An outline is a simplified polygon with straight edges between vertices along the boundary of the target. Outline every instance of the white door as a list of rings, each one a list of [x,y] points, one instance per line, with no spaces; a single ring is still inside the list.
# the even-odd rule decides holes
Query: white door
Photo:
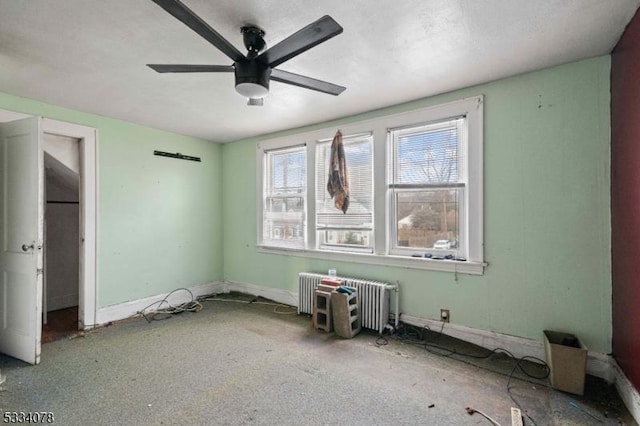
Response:
[[[43,157],[40,139],[40,117],[34,117],[0,124],[0,304],[0,352],[32,364],[38,364],[40,360],[42,315],[43,174]]]

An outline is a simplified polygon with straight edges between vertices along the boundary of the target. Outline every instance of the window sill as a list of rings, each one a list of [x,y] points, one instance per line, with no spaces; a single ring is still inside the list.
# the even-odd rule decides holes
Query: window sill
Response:
[[[262,246],[257,246],[259,253],[285,255],[326,260],[333,260],[347,262],[398,267],[413,269],[460,273],[474,275],[483,275],[486,263],[480,262],[428,259],[429,258],[415,258],[407,256],[383,255],[343,252],[336,252],[317,250],[292,249]]]

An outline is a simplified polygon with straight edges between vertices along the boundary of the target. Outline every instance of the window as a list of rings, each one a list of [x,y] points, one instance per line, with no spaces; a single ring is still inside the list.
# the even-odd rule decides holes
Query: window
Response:
[[[266,151],[264,157],[263,218],[263,234],[262,239],[264,244],[280,247],[297,248],[304,248],[305,222],[306,174],[306,158],[304,145],[291,148]]]
[[[349,207],[346,214],[337,209],[326,188],[331,172],[330,168],[331,140],[318,141],[316,145],[316,232],[316,240],[317,248],[332,250],[373,252],[373,139],[371,133],[361,135],[343,136],[343,144],[348,165],[349,187]]]
[[[341,126],[350,186],[350,204],[346,214],[336,208],[327,191],[331,143],[336,127],[331,127],[259,142],[257,146],[258,212],[258,245],[266,250],[289,249],[301,256],[476,274],[483,274],[483,98],[478,96],[431,107],[356,122]]]
[[[394,254],[425,255],[435,258],[466,258],[466,239],[464,222],[460,219],[465,218],[466,178],[465,155],[466,139],[465,135],[466,117],[461,117],[456,119],[421,125],[392,129],[389,135],[391,150],[389,157],[389,174],[390,208],[392,220],[390,224],[391,244],[390,251]]]

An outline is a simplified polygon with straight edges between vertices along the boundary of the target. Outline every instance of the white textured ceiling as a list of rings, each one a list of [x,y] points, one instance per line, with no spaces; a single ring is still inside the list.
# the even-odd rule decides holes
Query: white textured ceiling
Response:
[[[327,13],[345,28],[342,34],[282,64],[278,68],[346,86],[348,90],[336,97],[272,81],[264,107],[251,107],[234,89],[233,74],[158,74],[146,67],[146,63],[232,64],[228,58],[150,0],[0,0],[0,91],[53,104],[218,142],[226,142],[338,118],[538,69],[609,53],[638,7],[639,0],[385,0],[273,0],[182,0],[185,4],[244,53],[240,27],[251,23],[265,29],[267,48]]]

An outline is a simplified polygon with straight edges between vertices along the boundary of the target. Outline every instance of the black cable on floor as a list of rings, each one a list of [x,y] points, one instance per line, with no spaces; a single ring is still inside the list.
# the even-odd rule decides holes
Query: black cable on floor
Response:
[[[174,315],[186,312],[199,312],[204,308],[195,298],[193,294],[189,289],[183,288],[179,288],[172,291],[168,294],[160,301],[151,303],[135,314],[141,316],[148,322],[167,319]],[[184,291],[188,292],[192,300],[178,305],[173,305],[168,302],[169,297],[179,291]],[[157,304],[156,309],[148,313],[146,311]],[[165,304],[169,306],[163,308]]]
[[[259,297],[255,297],[249,300],[241,298],[230,297],[226,297],[216,294],[212,294],[210,295],[202,296],[197,300],[204,301],[233,302],[250,305],[252,304],[259,305],[274,306],[273,312],[277,314],[289,315],[297,313],[297,308],[292,306],[280,303],[267,301],[268,302],[262,301]]]
[[[481,355],[463,352],[456,349],[427,341],[422,331],[434,332],[427,325],[419,329],[415,327],[402,323],[400,323],[399,327],[388,335],[382,335],[377,338],[376,343],[377,346],[383,346],[388,344],[388,338],[392,338],[405,343],[423,347],[428,352],[438,356],[454,359],[472,366],[503,375],[508,377],[507,386],[506,390],[511,399],[516,405],[526,416],[533,425],[536,425],[535,420],[522,407],[511,392],[511,379],[516,379],[540,386],[548,387],[548,385],[514,376],[515,371],[519,369],[526,376],[532,379],[541,380],[546,379],[550,373],[550,369],[544,360],[531,356],[526,356],[519,358],[506,349],[500,347],[490,350],[486,349],[486,353]],[[476,359],[487,359],[497,354],[503,354],[516,361],[512,369],[508,375],[500,371],[497,371],[457,357],[462,357]],[[539,364],[545,369],[545,373],[541,375],[537,375],[530,372],[522,365],[522,361],[531,361]],[[442,322],[442,327],[438,332],[434,341],[438,341],[443,334],[445,322]]]

